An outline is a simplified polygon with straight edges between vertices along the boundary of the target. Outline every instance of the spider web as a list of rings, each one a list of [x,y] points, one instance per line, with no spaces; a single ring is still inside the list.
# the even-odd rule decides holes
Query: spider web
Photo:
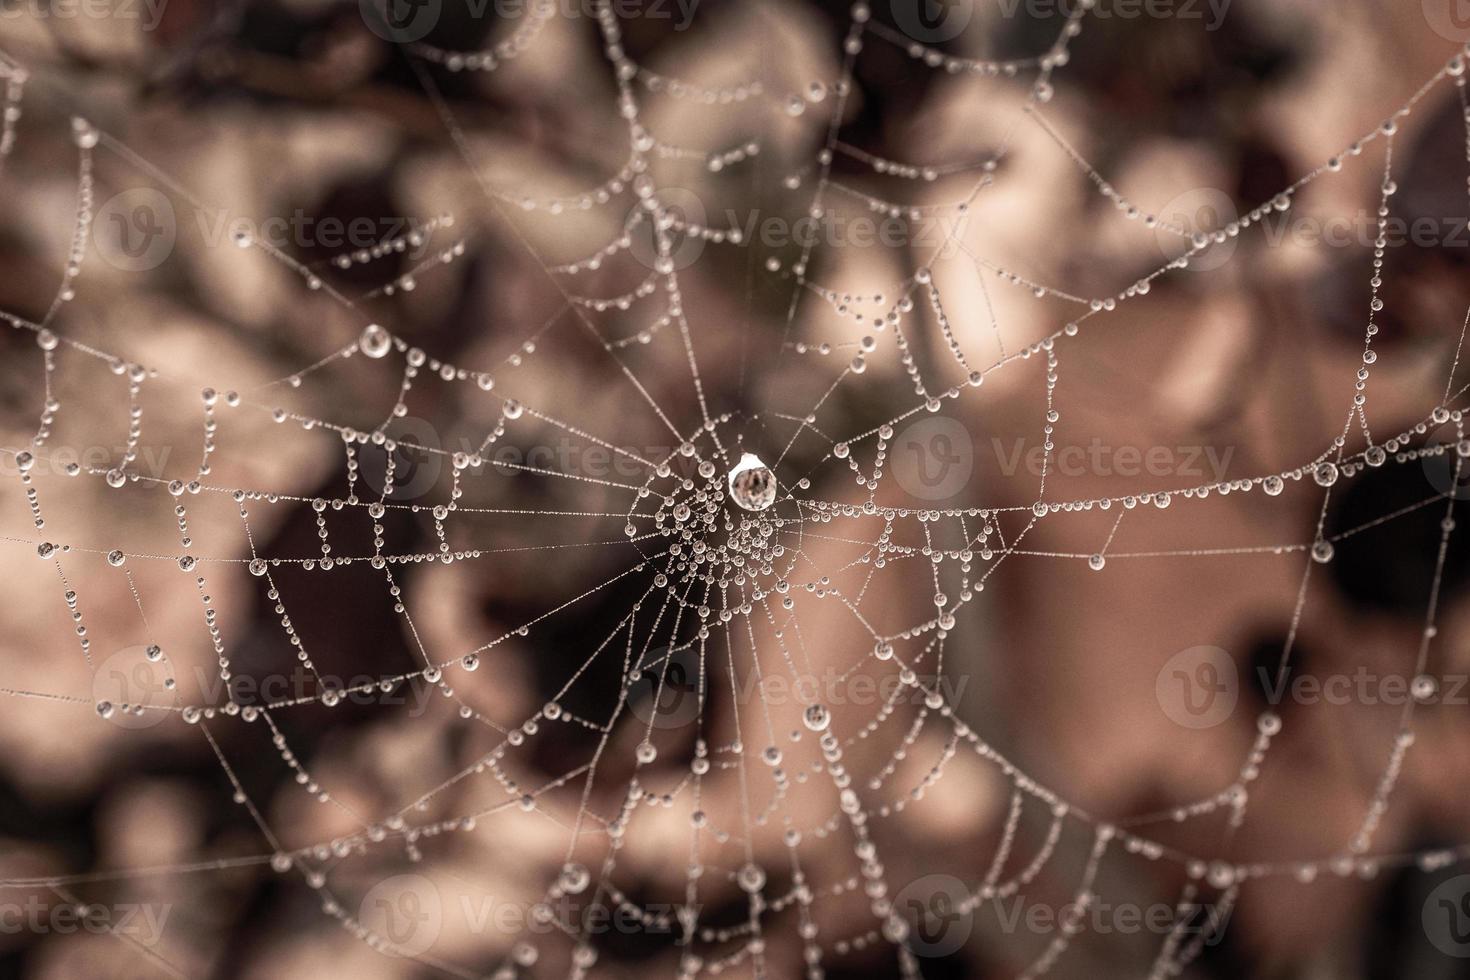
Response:
[[[628,57],[613,7],[595,8],[627,162],[589,191],[536,200],[491,179],[482,148],[438,89],[444,72],[493,71],[532,51],[556,10],[537,3],[509,38],[480,53],[414,44],[404,52],[469,172],[559,301],[497,364],[455,364],[410,344],[369,310],[463,257],[467,240],[449,214],[329,262],[340,270],[420,247],[437,250],[409,273],[358,297],[264,239],[238,234],[239,255],[267,255],[361,329],[350,342],[282,379],[238,389],[71,337],[66,316],[84,278],[102,153],[135,168],[189,207],[206,204],[97,124],[76,119],[76,212],[69,259],[44,317],[0,316],[35,340],[41,414],[30,444],[2,450],[14,460],[35,532],[4,537],[11,558],[32,549],[64,595],[80,656],[98,680],[90,697],[10,678],[7,697],[42,701],[68,726],[87,708],[126,729],[190,725],[217,759],[224,786],[258,831],[258,847],[161,866],[3,879],[4,890],[44,888],[71,902],[86,888],[265,868],[315,895],[323,916],[373,948],[455,977],[482,975],[396,927],[424,911],[419,885],[460,837],[514,849],[522,834],[558,840],[562,862],[542,869],[530,927],[489,936],[505,976],[562,961],[572,977],[598,970],[597,907],[665,938],[680,977],[727,972],[812,976],[872,947],[890,947],[901,976],[919,976],[935,926],[1061,879],[1072,897],[1053,936],[1006,938],[1016,977],[1047,974],[1082,935],[1109,866],[1172,864],[1183,876],[1172,924],[1137,971],[1156,978],[1182,973],[1210,939],[1193,926],[1202,910],[1228,915],[1247,882],[1361,876],[1400,865],[1435,870],[1470,858],[1470,845],[1415,853],[1376,853],[1374,841],[1413,742],[1417,703],[1407,702],[1357,833],[1330,856],[1263,862],[1227,858],[1283,720],[1266,710],[1235,776],[1207,795],[1152,814],[1107,820],[1030,773],[964,718],[951,680],[988,615],[984,590],[1014,562],[1038,558],[1087,568],[1094,589],[1128,561],[1257,557],[1296,561],[1300,582],[1278,676],[1288,673],[1311,578],[1343,541],[1406,512],[1329,534],[1328,505],[1337,487],[1372,470],[1448,457],[1457,482],[1466,451],[1455,371],[1412,429],[1374,436],[1367,412],[1398,126],[1422,100],[1451,84],[1464,102],[1464,63],[1458,53],[1384,122],[1235,221],[1192,228],[1136,207],[1072,147],[1046,111],[1094,5],[1083,0],[1042,54],[1012,61],[960,58],[913,41],[853,6],[836,77],[787,97],[761,76],[713,88],[654,72]],[[1294,207],[1303,189],[1382,147],[1382,189],[1361,362],[1345,380],[1342,428],[1308,459],[1251,477],[1094,497],[1059,496],[1054,468],[1063,364],[1077,336],[1112,329],[1132,300]],[[915,223],[938,213],[956,218],[900,280],[861,292],[820,282],[824,243],[770,256],[740,228],[693,218],[656,174],[671,164],[771,177],[762,135],[728,149],[688,150],[654,135],[646,106],[663,100],[758,108],[772,127],[824,120],[816,154],[778,177],[816,219],[872,215]],[[1126,223],[1179,240],[1177,257],[1105,296],[1076,295],[991,264],[965,239],[963,219],[1002,179],[1013,138],[1041,133]],[[966,162],[886,161],[842,140],[856,63],[871,46],[897,47],[921,70],[974,75],[976,85],[1025,86],[994,153]],[[893,484],[901,429],[979,405],[1001,379],[1035,387],[1044,452],[1031,504],[919,504]],[[402,716],[405,691],[424,692],[424,722],[456,718],[474,752],[382,802],[316,774],[289,734],[361,705]],[[938,852],[925,867],[893,839],[957,769],[1005,788],[987,871],[942,904],[902,901],[908,879],[954,867]],[[1121,530],[1231,494],[1250,494],[1264,508],[1285,492],[1321,497],[1314,539],[1221,547],[1200,539],[1166,552],[1113,548]],[[296,590],[324,579],[339,616],[372,602],[389,606],[414,659],[392,673],[343,682],[332,634],[298,628]],[[489,575],[512,592],[543,574],[562,592],[527,618],[471,636],[431,625],[412,593],[452,591],[461,572]],[[123,387],[126,447],[105,465],[48,466],[69,373]],[[65,536],[70,482],[105,483],[118,510],[178,524],[173,551]],[[149,681],[142,697],[100,697],[114,683],[86,613],[91,590],[130,590],[148,639],[127,655]],[[773,334],[752,328],[753,315],[686,306],[684,282],[732,251],[747,264],[746,302],[759,287],[787,298]],[[211,590],[218,579],[246,580],[270,601],[280,628],[264,654],[239,654]],[[163,477],[141,467],[154,392],[170,416],[200,418],[199,466]],[[1451,489],[1415,504],[1445,513],[1413,673],[1418,701],[1429,699],[1440,590],[1455,497]],[[523,676],[540,643],[572,651],[552,700],[517,716],[492,679]],[[893,184],[958,181],[965,191],[944,205],[890,201],[835,175],[838,156]],[[663,905],[637,898],[621,857],[662,848],[682,887]],[[262,806],[250,784],[263,752],[329,820]],[[1042,306],[1045,334],[1008,351],[991,285]],[[280,488],[296,461],[345,457],[346,484],[327,497]],[[610,238],[590,256],[551,255],[560,226],[621,211]],[[775,475],[777,499],[765,509],[736,506],[731,476],[749,452]],[[312,522],[320,553],[267,554],[258,531],[292,513]],[[177,644],[155,642],[145,609],[193,607],[208,632]],[[445,426],[483,424],[461,442],[423,440],[404,430],[411,411],[442,411]],[[27,72],[7,57],[2,160],[13,146]],[[576,405],[539,380],[573,363],[603,390]],[[274,672],[303,680],[290,695],[251,700],[238,694],[241,677]],[[986,310],[958,310],[944,295],[962,278],[979,279]],[[890,680],[868,704],[831,695],[858,675]],[[600,469],[526,451],[554,440],[606,461]],[[1075,550],[1032,548],[1037,527],[1068,523]],[[438,545],[423,552],[395,551],[403,526],[428,527]],[[976,349],[951,322],[975,319],[993,329],[996,350]],[[701,366],[738,360],[738,387],[711,385]],[[329,395],[345,376],[378,399],[346,405]],[[742,914],[708,921],[703,908],[733,891]],[[221,682],[212,692],[179,680],[203,661]],[[134,570],[174,564],[184,577],[164,588]],[[611,625],[583,612],[609,594],[619,597]],[[798,960],[773,959],[772,934],[798,942]],[[1199,827],[1188,849],[1157,826]],[[835,660],[837,686],[809,683]],[[181,972],[155,951],[142,950],[162,972]],[[554,779],[536,775],[547,757],[562,764]]]

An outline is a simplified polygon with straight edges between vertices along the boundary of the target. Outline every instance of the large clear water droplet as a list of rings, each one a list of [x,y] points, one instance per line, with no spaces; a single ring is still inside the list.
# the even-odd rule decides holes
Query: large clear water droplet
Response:
[[[362,332],[359,342],[359,349],[367,356],[373,358],[381,358],[387,354],[391,346],[391,336],[383,327],[377,324],[369,324]]]
[[[730,472],[728,478],[729,491],[733,501],[743,509],[753,511],[765,510],[775,501],[777,490],[776,479],[771,470],[753,453],[745,453],[738,464]]]

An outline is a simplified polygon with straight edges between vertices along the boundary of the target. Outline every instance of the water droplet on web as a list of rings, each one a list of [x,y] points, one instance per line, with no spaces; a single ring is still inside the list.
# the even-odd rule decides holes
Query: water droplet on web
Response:
[[[753,453],[744,453],[739,463],[729,473],[728,482],[731,499],[741,508],[751,511],[761,511],[767,509],[775,500],[777,489],[776,480],[771,470]]]
[[[1330,487],[1338,480],[1339,470],[1335,464],[1329,461],[1325,461],[1317,465],[1313,472],[1313,477],[1316,483],[1323,487]]]
[[[73,134],[73,141],[79,148],[90,149],[98,144],[100,137],[98,130],[88,121],[80,117],[73,117],[71,121]]]
[[[578,894],[584,891],[590,882],[590,873],[585,866],[575,863],[568,863],[563,868],[560,880],[562,890],[570,894]]]
[[[385,356],[391,348],[391,336],[384,328],[377,324],[369,324],[362,332],[359,342],[359,348],[366,356],[377,359]]]

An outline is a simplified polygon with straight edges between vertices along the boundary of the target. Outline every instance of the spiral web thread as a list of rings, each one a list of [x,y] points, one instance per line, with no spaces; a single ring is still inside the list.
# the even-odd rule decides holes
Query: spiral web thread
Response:
[[[147,601],[130,572],[140,562],[176,562],[194,584],[223,680],[233,676],[226,635],[211,606],[207,578],[251,573],[276,604],[284,637],[319,686],[309,695],[243,707],[234,701],[116,704],[12,682],[7,697],[49,700],[61,714],[89,705],[105,717],[155,714],[198,728],[264,842],[261,852],[174,866],[0,881],[0,889],[48,888],[69,901],[85,884],[266,865],[317,892],[323,912],[373,947],[458,977],[477,974],[425,952],[407,952],[357,918],[357,898],[335,882],[341,868],[374,853],[421,860],[425,841],[540,819],[566,835],[566,864],[547,873],[546,903],[573,896],[617,907],[673,937],[682,975],[768,969],[765,939],[774,928],[797,933],[809,977],[857,949],[891,943],[904,977],[923,971],[871,829],[921,804],[956,755],[973,753],[1008,784],[1009,805],[996,853],[957,911],[1019,894],[1061,856],[1066,833],[1086,838],[1068,919],[1018,973],[1025,979],[1048,972],[1080,932],[1103,862],[1173,862],[1186,872],[1175,923],[1145,970],[1151,978],[1178,974],[1200,953],[1204,939],[1186,927],[1208,898],[1228,913],[1243,883],[1279,877],[1355,876],[1406,864],[1434,870],[1470,858],[1470,845],[1421,853],[1375,854],[1372,843],[1413,740],[1416,703],[1408,703],[1360,829],[1337,856],[1243,865],[1215,859],[1239,826],[1282,720],[1268,711],[1237,777],[1215,795],[1111,824],[1031,778],[958,717],[939,683],[962,611],[1013,556],[1086,561],[1255,554],[1299,557],[1302,573],[1292,621],[1294,638],[1314,570],[1340,541],[1408,511],[1327,537],[1324,524],[1334,485],[1376,467],[1411,465],[1447,449],[1424,438],[1429,424],[1463,426],[1455,374],[1417,427],[1382,439],[1369,432],[1367,402],[1397,123],[1441,84],[1464,90],[1463,57],[1457,54],[1385,122],[1236,222],[1203,233],[1168,225],[1131,206],[1048,122],[1044,109],[1092,4],[1081,3],[1043,56],[1007,62],[959,59],[916,44],[853,7],[837,81],[794,98],[771,97],[760,79],[711,90],[641,68],[622,50],[617,16],[604,4],[597,16],[629,143],[626,166],[587,194],[536,201],[491,185],[424,62],[452,70],[491,70],[531,49],[555,11],[539,4],[509,39],[476,54],[412,45],[405,51],[465,162],[526,248],[536,250],[519,225],[635,200],[622,234],[583,260],[542,264],[565,304],[502,364],[486,370],[447,363],[410,346],[291,256],[246,236],[235,244],[263,251],[362,321],[362,337],[277,383],[242,393],[204,388],[202,460],[195,473],[169,480],[134,469],[145,438],[140,393],[147,387],[199,384],[66,337],[63,313],[83,268],[94,207],[93,153],[115,152],[197,207],[203,203],[111,135],[77,119],[78,175],[73,249],[55,298],[41,321],[0,314],[38,342],[46,405],[31,445],[2,450],[14,458],[38,533],[3,540],[38,552],[65,592],[84,659],[94,664],[84,602],[67,577],[75,566],[106,563],[142,609]],[[642,102],[669,97],[725,105],[756,100],[778,116],[831,111],[822,151],[790,184],[809,187],[814,214],[852,207],[916,219],[925,210],[962,213],[993,184],[1016,127],[1038,126],[1125,218],[1182,238],[1181,255],[1111,297],[1082,298],[993,267],[951,234],[935,249],[1002,283],[1076,308],[1050,335],[1008,353],[996,325],[997,355],[963,349],[928,264],[878,295],[853,296],[808,278],[815,243],[792,265],[763,267],[790,288],[778,360],[813,363],[831,379],[815,401],[745,418],[711,403],[699,370],[698,337],[717,328],[683,305],[674,253],[682,237],[750,250],[740,231],[692,224],[661,201],[652,160],[691,157],[715,171],[750,163],[760,144],[704,153],[661,143],[642,124]],[[1321,453],[1284,472],[1117,497],[1060,501],[1047,493],[1058,370],[1072,337],[1103,322],[1156,281],[1294,204],[1295,195],[1378,141],[1386,144],[1379,228],[1362,360],[1339,434]],[[276,724],[282,713],[415,683],[439,689],[465,721],[498,733],[494,749],[390,813],[361,814],[313,776]],[[1046,456],[1033,506],[912,509],[878,503],[894,428],[946,405],[980,399],[985,378],[1044,360]],[[457,519],[508,514],[537,527],[587,517],[600,529],[589,541],[532,546],[550,562],[573,560],[582,546],[627,556],[619,572],[505,632],[447,652],[420,643],[398,582],[407,566],[493,560],[494,544],[454,543]],[[982,162],[927,165],[884,160],[838,140],[855,64],[867,44],[897,44],[928,69],[1027,81],[1029,92],[996,154]],[[177,554],[147,554],[48,538],[44,461],[58,412],[52,377],[70,364],[102,363],[127,380],[129,421],[126,453],[109,468],[73,467],[69,476],[173,497],[183,545]],[[603,716],[579,718],[557,700],[515,724],[489,717],[451,687],[457,674],[493,666],[500,649],[631,577],[644,591],[612,633],[587,639],[583,666],[566,679],[559,700],[599,661],[619,661],[623,688],[605,692]],[[290,621],[283,568],[324,576],[365,564],[378,575],[422,662],[358,689],[332,689]],[[546,351],[542,336],[566,322],[591,335],[620,378],[629,413],[648,413],[677,446],[666,458],[646,458],[534,401],[503,396],[501,377]],[[1316,540],[1255,547],[1109,552],[1122,520],[1232,492],[1274,497],[1293,481],[1321,488]],[[626,508],[573,512],[509,500],[492,509],[459,504],[461,481],[529,421],[620,457],[646,475],[628,483],[524,463],[507,468],[626,498]],[[811,672],[800,611],[817,602],[838,605],[873,641],[849,666],[894,671],[901,685],[872,712],[803,703],[804,731],[782,732],[762,696],[765,674]],[[231,414],[272,412],[283,432],[341,439],[349,485],[332,501],[209,483],[212,456],[227,451]],[[360,829],[332,840],[293,845],[262,815],[216,737],[218,726],[257,725],[306,792]],[[689,813],[685,897],[671,912],[649,911],[619,890],[619,850],[656,806]],[[280,390],[308,387],[317,373],[365,358],[402,364],[402,382],[385,421],[368,431],[275,405]],[[457,387],[498,407],[499,418],[476,452],[455,452],[393,436],[412,396],[429,386]],[[697,662],[700,737],[689,757],[672,761],[659,749],[657,715],[632,719],[629,693],[635,676],[656,676],[659,696],[676,653]],[[865,431],[829,433],[823,406],[882,357],[900,358],[917,397]],[[395,502],[391,454],[383,494],[359,485],[358,458],[396,446],[446,458],[453,482],[440,504]],[[898,181],[970,174],[970,192],[951,204],[916,208],[878,198],[832,177],[836,154]],[[313,508],[323,552],[308,559],[256,553],[250,525],[258,509]],[[197,496],[233,500],[251,549],[247,557],[194,556],[188,518]],[[560,777],[529,786],[517,759],[565,725],[594,733],[597,750]],[[1080,511],[1118,510],[1105,544],[1071,554],[1027,549],[1032,529]],[[725,477],[759,436],[779,485],[776,505],[750,514],[728,506]],[[616,297],[583,296],[577,276],[615,263],[639,227],[652,232],[654,269]],[[660,403],[637,355],[656,344],[681,353],[696,414],[688,418]],[[1414,675],[1428,677],[1454,498],[1448,491],[1419,503],[1445,511]],[[852,472],[857,498],[821,500],[788,455],[800,439],[822,443],[819,466]],[[631,776],[611,809],[593,806],[616,726],[641,729]],[[865,615],[878,589],[928,589],[935,607],[917,622],[884,626]],[[1191,854],[1149,836],[1152,824],[1224,815],[1224,837]],[[749,898],[745,923],[716,929],[700,922],[701,889],[732,880]],[[432,520],[440,550],[419,555],[384,552],[384,523],[409,517]],[[504,790],[503,802],[432,819],[421,815],[467,782],[492,780]],[[813,836],[850,841],[856,866],[848,878],[804,865],[804,846]],[[705,741],[706,694],[754,689],[755,699],[731,705],[734,739]],[[925,372],[908,352],[923,309],[931,310],[950,360]],[[710,771],[733,772],[741,790],[739,813],[704,813],[700,787]],[[924,730],[940,732],[943,750],[915,785],[899,785],[899,764]],[[804,340],[804,311],[821,303],[864,339]],[[373,525],[373,553],[342,556],[329,546],[337,522]],[[598,955],[586,928],[562,923],[574,977],[594,971]],[[814,784],[836,801],[828,818],[810,826],[793,814],[792,799]],[[762,826],[782,828],[789,869],[757,864],[753,842]],[[856,744],[888,743],[893,759],[876,774],[850,772],[845,761]],[[657,305],[640,335],[609,336],[600,315]],[[502,974],[533,968],[547,939],[527,936],[508,946]],[[367,298],[401,289],[464,254],[461,240]],[[817,926],[824,906],[852,893],[869,917]],[[21,106],[26,70],[8,57],[0,60],[8,111]],[[807,550],[819,541],[843,543],[852,558],[836,568],[817,564]],[[1022,815],[1040,816],[1046,830],[1031,854],[1022,854]],[[405,236],[417,244],[453,226],[444,217]],[[6,111],[0,160],[11,152],[18,112]],[[920,701],[906,727],[900,707],[913,693]],[[1280,675],[1291,665],[1292,639],[1281,650]],[[160,970],[178,972],[146,948]]]

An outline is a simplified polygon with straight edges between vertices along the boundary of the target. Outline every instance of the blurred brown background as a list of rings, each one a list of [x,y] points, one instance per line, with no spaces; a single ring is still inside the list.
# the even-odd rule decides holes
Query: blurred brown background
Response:
[[[110,135],[94,150],[95,213],[75,294],[47,325],[65,339],[48,384],[33,330],[0,332],[1,687],[16,693],[0,702],[0,974],[32,977],[565,976],[591,891],[539,922],[534,911],[566,858],[581,782],[413,842],[387,816],[429,826],[503,804],[587,764],[598,742],[587,725],[545,721],[492,772],[455,779],[549,701],[601,725],[617,699],[621,649],[565,694],[562,687],[645,595],[651,567],[516,635],[515,630],[637,561],[622,532],[630,496],[581,432],[656,459],[673,438],[588,329],[590,321],[680,427],[700,420],[684,348],[655,299],[568,313],[566,294],[615,298],[650,274],[647,222],[597,269],[546,271],[599,253],[636,212],[626,186],[584,209],[576,199],[627,164],[627,132],[592,8],[562,3],[540,27],[525,8],[441,3],[421,44],[474,52],[535,32],[493,71],[451,71],[426,49],[385,40],[370,9],[344,2],[4,3],[0,39],[7,79],[27,74],[0,182],[0,309],[39,324],[61,283],[77,207],[76,115]],[[850,10],[838,2],[616,3],[660,193],[690,219],[766,232],[740,243],[679,240],[679,279],[703,387],[726,442],[776,459],[783,492],[851,504],[867,499],[831,440],[872,429],[919,404],[887,328],[865,366],[822,402],[815,431],[796,429],[871,331],[849,315],[880,316],[950,230],[959,238],[932,270],[955,341],[983,369],[1059,329],[1080,311],[1055,293],[1110,296],[1179,255],[1178,239],[1125,218],[1024,107],[1034,73],[994,77],[926,65],[900,39],[918,23],[945,57],[1024,60],[1049,49],[1066,19],[1054,4],[876,4],[846,99],[837,98]],[[1292,677],[1371,677],[1341,699],[1272,696],[1324,495],[1310,479],[1125,512],[1100,573],[1088,568],[1124,508],[1047,517],[999,561],[1038,496],[1046,356],[1011,363],[941,409],[947,428],[898,433],[879,502],[909,508],[1005,508],[936,676],[966,723],[1041,785],[1112,823],[1212,797],[1235,781],[1268,706],[1283,719],[1237,832],[1224,835],[1224,810],[1136,829],[1185,853],[1237,863],[1325,860],[1347,852],[1390,757],[1404,699],[1384,698],[1384,679],[1410,679],[1434,582],[1452,455],[1364,469],[1333,487],[1325,535],[1356,529],[1312,575],[1291,645]],[[1381,138],[1299,193],[1288,215],[1230,239],[1060,342],[1048,500],[1120,498],[1303,467],[1340,435],[1361,359],[1384,148]],[[1161,16],[1098,0],[1040,108],[1045,124],[1138,209],[1202,229],[1247,213],[1381,123],[1470,38],[1455,1],[1170,4]],[[840,519],[812,530],[793,584],[806,656],[827,688],[850,774],[871,818],[889,889],[942,916],[915,957],[924,977],[1013,977],[1044,952],[1078,886],[1092,836],[1074,821],[1021,897],[1052,919],[1013,921],[1013,903],[949,919],[934,893],[983,879],[1007,821],[1011,787],[917,703],[884,710],[853,683],[895,674],[841,605],[802,593],[823,574],[854,595],[881,520]],[[1366,417],[1380,440],[1425,422],[1441,401],[1469,300],[1465,113],[1451,78],[1421,100],[1394,137],[1394,220],[1426,229],[1386,248]],[[1244,884],[1228,921],[1181,969],[1189,977],[1459,977],[1470,946],[1430,922],[1462,865],[1424,871],[1408,860],[1301,884],[1290,873]],[[401,597],[368,565],[272,569],[279,600],[244,569],[250,551],[231,487],[282,495],[246,503],[255,549],[268,558],[318,557],[316,500],[347,496],[348,462],[337,433],[271,420],[272,407],[369,432],[394,408],[404,356],[335,358],[370,321],[437,360],[420,374],[389,434],[444,451],[394,453],[399,500],[424,505],[385,519],[385,554],[437,553],[431,506],[449,500],[452,452],[478,449],[512,397],[529,407],[496,443],[513,461],[597,479],[562,479],[488,462],[467,472],[447,541],[478,559],[391,566]],[[667,913],[686,900],[694,739],[719,747],[697,806],[738,839],[745,773],[758,809],[771,800],[761,699],[715,676],[705,719],[656,725],[660,755],[639,780],[673,805],[638,805],[611,878],[627,901]],[[1370,851],[1413,854],[1470,840],[1466,763],[1466,546],[1449,535],[1429,664],[1442,696],[1415,711],[1416,736]],[[827,978],[889,976],[908,968],[876,929],[838,799],[790,695],[767,702],[792,781],[778,811],[792,813]],[[1113,850],[1092,889],[1109,908],[1051,967],[1053,977],[1148,977],[1168,930],[1119,927],[1117,909],[1173,909],[1186,869]],[[822,240],[804,271],[835,299],[793,287],[791,224],[805,212],[831,134],[834,228],[882,218],[859,194],[921,209],[965,200],[993,158],[994,180],[962,215],[943,207],[897,222],[894,241]],[[742,849],[704,834],[699,899],[702,967],[751,976]],[[613,923],[595,932],[595,976],[679,975],[678,926]],[[930,571],[914,559],[872,572],[862,610],[891,633],[934,616]],[[475,670],[328,707],[282,625],[285,616],[319,674],[343,684],[413,673],[506,635]],[[1209,647],[1235,707],[1192,728],[1169,699],[1171,657]],[[222,716],[205,723],[237,786],[182,705],[225,705],[204,607],[212,608],[241,704],[302,697],[263,723]],[[902,329],[932,391],[964,383],[924,291]],[[73,342],[146,365],[136,472],[160,482],[106,485],[129,440],[127,379]],[[788,897],[761,920],[767,976],[803,975],[800,903]],[[243,407],[220,406],[207,492],[172,498],[160,484],[196,477],[205,386],[241,392]],[[616,726],[590,806],[615,816],[643,727]],[[796,887],[782,820],[771,814],[748,838],[774,899]],[[310,854],[282,873],[237,789],[290,851],[377,831],[390,842]],[[12,453],[30,446],[48,396],[60,405],[31,475],[47,525],[36,530]],[[334,555],[372,555],[370,522],[334,507],[324,511]],[[1052,817],[1034,798],[1022,810],[1007,878],[1042,849]],[[926,498],[911,474],[952,450],[968,475]],[[343,909],[418,955],[380,953],[338,921]],[[357,486],[381,490],[385,452],[361,446]],[[40,540],[68,543],[65,585],[35,553]],[[872,158],[940,168],[933,180],[873,171]],[[1421,427],[1412,444],[1457,442],[1458,418]],[[232,241],[245,227],[309,272]],[[777,666],[772,626],[757,610],[751,638]],[[897,520],[893,541],[922,548],[926,524]],[[79,653],[67,587],[84,615],[92,663]],[[935,521],[933,546],[959,549],[961,528]],[[172,558],[199,555],[208,599]],[[163,710],[98,717],[101,698]],[[594,874],[608,850],[600,837],[576,850]],[[107,929],[59,925],[79,902]],[[469,368],[469,381],[440,381],[436,362]],[[309,865],[325,874],[330,900],[298,872]],[[124,549],[132,583],[101,556]]]

